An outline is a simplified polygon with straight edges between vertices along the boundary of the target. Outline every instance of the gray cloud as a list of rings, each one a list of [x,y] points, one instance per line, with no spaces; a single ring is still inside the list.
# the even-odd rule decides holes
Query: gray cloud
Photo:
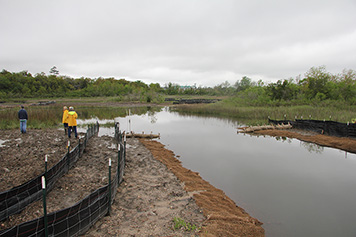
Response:
[[[353,0],[277,1],[192,0],[169,1],[159,0],[145,1],[141,0],[123,1],[106,0],[96,1],[53,1],[37,0],[33,1],[16,0],[0,2],[0,29],[2,33],[0,39],[0,64],[2,68],[11,71],[27,70],[33,73],[46,72],[55,64],[62,74],[74,77],[112,77],[143,81],[147,83],[158,82],[163,85],[169,82],[184,84],[195,84],[205,86],[213,86],[226,81],[233,83],[245,75],[257,80],[273,81],[303,74],[311,67],[325,65],[328,71],[336,73],[346,68],[355,70],[356,49],[355,4]]]

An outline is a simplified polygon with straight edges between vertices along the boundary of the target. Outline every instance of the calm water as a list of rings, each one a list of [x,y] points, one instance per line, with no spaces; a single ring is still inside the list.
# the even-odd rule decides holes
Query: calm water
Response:
[[[183,166],[200,173],[202,177],[216,187],[223,190],[226,194],[251,215],[263,222],[266,232],[266,236],[356,236],[356,207],[354,203],[356,196],[356,156],[336,149],[325,148],[291,139],[278,139],[269,137],[244,135],[236,132],[237,123],[222,119],[185,116],[163,110],[162,112],[116,119],[121,125],[122,130],[138,132],[144,131],[148,133],[152,132],[161,134],[160,142],[180,156]]]

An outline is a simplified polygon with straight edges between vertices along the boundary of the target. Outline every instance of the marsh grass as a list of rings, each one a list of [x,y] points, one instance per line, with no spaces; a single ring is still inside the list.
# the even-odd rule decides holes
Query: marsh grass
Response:
[[[35,128],[38,129],[49,128],[62,127],[62,105],[52,105],[50,106],[31,106],[25,107],[29,117],[27,124],[27,127],[31,129]],[[106,119],[114,119],[117,117],[125,117],[128,113],[129,109],[126,107],[114,107],[92,106],[81,106],[79,105],[74,107],[78,115],[78,119],[90,119],[94,118],[99,120]],[[9,108],[0,110],[0,129],[10,129],[19,128],[18,112],[19,108]],[[136,107],[130,108],[131,114],[136,114],[140,115],[149,112],[161,111],[161,107],[150,107],[144,106],[142,107]],[[114,126],[114,123],[105,124],[99,126]],[[73,104],[72,102],[67,104]]]
[[[191,114],[205,116],[210,116],[231,118],[248,125],[268,124],[268,118],[277,120],[281,120],[285,119],[289,120],[300,119],[331,120],[345,123],[350,122],[352,118],[356,118],[356,106],[315,106],[309,105],[287,106],[247,106],[234,104],[225,101],[221,101],[213,104],[197,105],[192,106],[190,105],[177,106],[175,110],[183,114]]]
[[[53,106],[47,106],[45,107],[27,107],[25,108],[28,114],[29,118],[27,124],[27,128],[47,128],[59,126],[61,123],[61,119],[62,113],[61,109],[57,112],[58,108],[54,108]],[[18,112],[19,108],[11,108],[9,109],[5,109],[0,111],[0,129],[10,129],[19,127]]]

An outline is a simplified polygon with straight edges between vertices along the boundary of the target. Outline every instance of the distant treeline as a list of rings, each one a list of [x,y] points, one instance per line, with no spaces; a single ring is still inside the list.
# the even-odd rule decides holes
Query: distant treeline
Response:
[[[251,105],[286,104],[290,103],[297,104],[301,104],[325,101],[340,101],[350,104],[356,104],[356,72],[353,70],[345,70],[337,75],[327,72],[324,66],[312,67],[309,71],[305,73],[304,77],[300,76],[296,78],[282,79],[274,83],[265,83],[261,80],[256,82],[246,76],[232,85],[227,81],[214,87],[181,86],[170,82],[162,87],[159,83],[152,83],[148,85],[141,81],[129,81],[124,79],[106,78],[98,78],[94,79],[81,77],[76,79],[56,74],[47,75],[44,73],[39,73],[33,76],[26,71],[18,72],[11,72],[4,70],[0,73],[0,99],[4,100],[8,98],[22,98],[41,97],[45,98],[54,97],[87,97],[110,96],[118,97],[118,100],[136,100],[150,102],[157,100],[163,101],[165,95],[191,95],[214,96],[231,96],[236,103],[236,101]]]

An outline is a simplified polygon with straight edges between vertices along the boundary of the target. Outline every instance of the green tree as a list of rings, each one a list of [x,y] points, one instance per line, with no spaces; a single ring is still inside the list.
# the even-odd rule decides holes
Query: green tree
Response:
[[[317,94],[320,93],[325,95],[324,99],[328,98],[329,94],[327,84],[331,79],[331,74],[327,72],[325,66],[321,66],[319,67],[313,67],[305,74],[305,78],[300,82],[308,99],[312,99],[316,97]],[[319,94],[319,98],[320,98],[320,94]]]
[[[59,75],[59,71],[56,66],[54,66],[50,69],[49,73],[53,75]]]
[[[252,86],[254,86],[254,84],[252,82],[251,78],[247,77],[248,76],[243,76],[240,82],[238,79],[234,85],[235,88],[237,92],[245,90]]]
[[[178,84],[174,84],[170,82],[169,82],[167,86],[166,84],[165,90],[166,88],[166,93],[169,95],[177,95],[179,91],[179,86]]]
[[[297,85],[293,83],[292,79],[288,80],[279,80],[275,83],[272,83],[267,86],[267,90],[272,100],[282,100],[289,101],[295,99],[297,95],[299,90]]]

